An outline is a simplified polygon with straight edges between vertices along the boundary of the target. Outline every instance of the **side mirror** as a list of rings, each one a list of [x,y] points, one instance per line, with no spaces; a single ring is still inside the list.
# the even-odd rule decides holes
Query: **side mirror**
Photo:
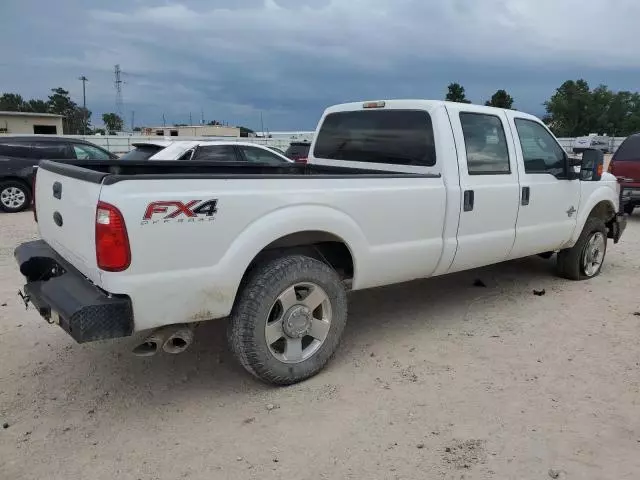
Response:
[[[601,150],[593,149],[588,149],[584,151],[580,168],[580,180],[585,181],[599,181],[602,176],[604,164],[604,155]]]

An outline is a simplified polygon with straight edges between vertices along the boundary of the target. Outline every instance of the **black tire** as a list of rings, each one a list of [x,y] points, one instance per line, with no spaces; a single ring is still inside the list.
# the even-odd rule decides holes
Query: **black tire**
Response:
[[[627,204],[623,206],[623,211],[625,214],[632,215],[634,211],[635,207],[635,205],[631,204]]]
[[[593,278],[599,275],[606,255],[607,237],[607,229],[605,223],[601,218],[593,217],[588,219],[578,240],[572,248],[563,250],[558,253],[557,258],[558,274],[562,277],[573,280],[584,280]],[[584,257],[586,253],[586,248],[591,238],[598,233],[603,235],[604,239],[604,250],[602,253],[601,262],[596,271],[589,274],[585,269],[583,262]]]
[[[0,210],[9,213],[16,213],[28,209],[31,205],[32,198],[30,188],[23,182],[16,180],[6,180],[4,181],[0,181]],[[8,198],[9,192],[14,192],[19,190],[21,197],[19,198],[24,198],[23,202],[19,204],[15,203],[16,196]],[[15,199],[12,202],[11,198]]]
[[[269,260],[253,269],[241,287],[232,312],[228,330],[228,341],[231,349],[243,367],[250,373],[265,382],[278,385],[287,385],[297,383],[318,373],[330,359],[338,347],[347,319],[348,308],[346,291],[341,278],[333,269],[321,261],[302,255],[290,255]],[[311,356],[297,363],[287,363],[276,358],[267,342],[265,329],[279,296],[292,286],[306,282],[319,286],[325,293],[330,303],[332,319],[325,340]]]

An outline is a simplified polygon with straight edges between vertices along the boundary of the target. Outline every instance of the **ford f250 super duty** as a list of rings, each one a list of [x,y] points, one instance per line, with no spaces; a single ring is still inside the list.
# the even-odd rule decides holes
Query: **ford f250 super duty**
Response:
[[[41,240],[21,244],[14,253],[26,281],[23,296],[47,320],[60,326],[80,343],[144,333],[148,337],[135,348],[137,354],[184,351],[193,337],[193,324],[229,316],[228,341],[239,362],[256,377],[275,384],[291,384],[312,376],[322,368],[336,350],[347,319],[347,292],[461,271],[531,255],[557,256],[559,275],[574,280],[588,279],[600,274],[609,239],[618,242],[627,221],[619,212],[619,185],[612,175],[602,172],[602,153],[585,152],[579,172],[542,121],[523,112],[439,101],[397,100],[345,104],[328,108],[320,120],[307,164],[274,165],[184,162],[42,162],[37,170],[35,208]]]

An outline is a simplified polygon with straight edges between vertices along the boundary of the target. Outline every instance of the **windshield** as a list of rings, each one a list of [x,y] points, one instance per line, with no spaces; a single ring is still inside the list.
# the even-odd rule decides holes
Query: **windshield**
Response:
[[[136,147],[132,150],[120,157],[121,160],[148,160],[149,158],[164,148],[156,145],[142,145]]]

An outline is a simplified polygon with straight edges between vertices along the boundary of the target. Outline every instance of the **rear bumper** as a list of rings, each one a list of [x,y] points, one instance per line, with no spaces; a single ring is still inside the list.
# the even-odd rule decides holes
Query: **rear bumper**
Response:
[[[625,187],[623,186],[621,190],[621,204],[622,206],[630,204],[636,206],[640,205],[640,187]]]
[[[16,248],[14,255],[22,273],[28,281],[24,287],[24,299],[27,306],[30,302],[48,322],[57,324],[79,343],[130,336],[133,332],[134,325],[131,301],[126,295],[111,295],[96,287],[71,265],[62,258],[45,241],[39,240],[21,244]]]

